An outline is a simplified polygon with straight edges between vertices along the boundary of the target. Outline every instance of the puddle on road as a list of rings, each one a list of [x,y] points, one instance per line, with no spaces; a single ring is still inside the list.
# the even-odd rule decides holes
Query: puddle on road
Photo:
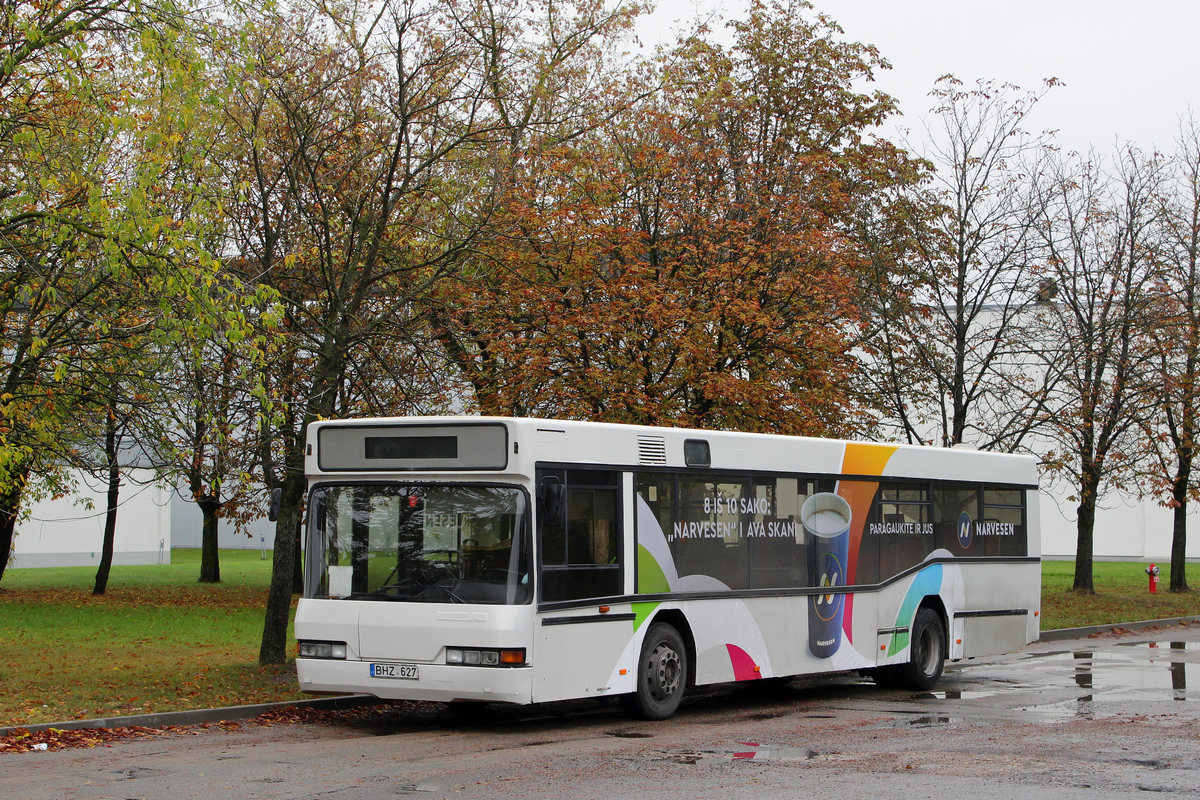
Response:
[[[719,749],[670,753],[665,756],[666,760],[681,764],[726,763],[743,761],[762,762],[806,761],[814,758],[818,755],[817,751],[807,748],[769,745],[755,742],[738,742],[726,749]]]
[[[1038,721],[1055,722],[1078,717],[1095,718],[1130,712],[1131,704],[1167,701],[1185,702],[1200,701],[1200,642],[1161,641],[1108,643],[1103,649],[1082,649],[1030,655],[1004,668],[1026,673],[1020,681],[996,675],[996,665],[966,663],[954,672],[961,682],[974,687],[970,689],[951,688],[912,695],[910,699],[916,706],[911,716],[897,721],[902,726],[929,727],[957,724],[977,716],[954,709],[953,715],[923,704],[938,700],[956,700],[969,701],[1012,696],[1014,692],[1052,693],[1053,701],[1016,707],[1016,711],[1027,712]]]
[[[1189,696],[1189,686],[1200,691],[1200,662],[1194,662],[1187,654],[1186,643],[1174,642],[1155,647],[1142,642],[1137,645],[1123,645],[1123,650],[1099,651],[1080,650],[1035,656],[1026,662],[1039,670],[1068,673],[1076,687],[1107,693],[1171,692],[1179,694],[1180,699],[1197,699]]]
[[[960,718],[952,716],[939,714],[931,714],[914,718],[909,720],[905,720],[906,725],[914,727],[936,727],[944,725],[951,725],[960,722]]]
[[[1116,647],[1155,650],[1163,650],[1168,649],[1174,651],[1187,651],[1200,652],[1200,641],[1191,642],[1169,641],[1158,641],[1146,642],[1120,642],[1116,643]]]
[[[967,700],[995,696],[1002,693],[1000,691],[952,690],[946,690],[942,691],[932,691],[920,696],[923,698],[930,697],[938,699],[949,700]]]
[[[1049,715],[1056,718],[1106,716],[1117,712],[1106,704],[1169,700],[1183,702],[1200,700],[1200,663],[1193,659],[1200,650],[1200,642],[1164,642],[1116,643],[1115,649],[1102,651],[1080,650],[1033,656],[1026,663],[1047,674],[1059,673],[1081,691],[1075,699],[1028,706],[1021,709]],[[1047,680],[1052,689],[1058,681]]]

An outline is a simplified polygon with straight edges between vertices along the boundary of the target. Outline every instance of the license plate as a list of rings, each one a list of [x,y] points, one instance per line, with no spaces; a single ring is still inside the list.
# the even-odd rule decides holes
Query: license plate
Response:
[[[387,664],[369,663],[369,673],[371,677],[376,678],[402,679],[419,680],[419,670],[418,665],[412,664]]]

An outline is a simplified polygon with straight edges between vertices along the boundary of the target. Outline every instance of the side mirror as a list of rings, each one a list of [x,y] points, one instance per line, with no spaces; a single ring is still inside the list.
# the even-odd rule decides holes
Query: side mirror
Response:
[[[272,522],[278,521],[282,492],[282,488],[274,488],[271,493],[271,498],[268,510],[268,520]]]
[[[538,493],[539,509],[542,525],[554,527],[562,525],[566,518],[565,488],[558,478],[553,476],[546,476],[540,484]]]

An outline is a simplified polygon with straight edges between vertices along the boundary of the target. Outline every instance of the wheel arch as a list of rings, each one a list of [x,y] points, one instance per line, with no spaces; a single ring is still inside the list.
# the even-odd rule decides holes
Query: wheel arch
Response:
[[[950,651],[949,647],[950,631],[949,619],[947,610],[942,598],[938,595],[927,595],[920,602],[917,609],[914,613],[913,621],[915,621],[916,614],[922,608],[928,608],[936,613],[942,621],[943,651],[948,656]]]
[[[678,609],[665,609],[657,612],[644,624],[648,626],[660,622],[672,625],[679,633],[685,645],[687,658],[687,687],[695,687],[696,661],[696,648],[694,635],[685,615]]]

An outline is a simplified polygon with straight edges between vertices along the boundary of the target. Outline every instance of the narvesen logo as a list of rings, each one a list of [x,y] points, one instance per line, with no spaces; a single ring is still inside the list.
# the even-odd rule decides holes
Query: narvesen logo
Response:
[[[1015,523],[994,521],[983,521],[975,525],[975,535],[984,536],[1013,536],[1017,535]]]
[[[816,595],[815,608],[817,616],[824,621],[833,621],[844,600],[844,594],[836,593]],[[835,553],[825,553],[824,558],[824,570],[817,585],[821,587],[842,586],[845,582],[841,575],[841,566]],[[817,642],[820,646],[832,644],[833,640]]]
[[[970,546],[972,539],[973,526],[971,518],[967,512],[963,512],[960,516],[957,524],[958,540],[961,547],[966,548]]]

